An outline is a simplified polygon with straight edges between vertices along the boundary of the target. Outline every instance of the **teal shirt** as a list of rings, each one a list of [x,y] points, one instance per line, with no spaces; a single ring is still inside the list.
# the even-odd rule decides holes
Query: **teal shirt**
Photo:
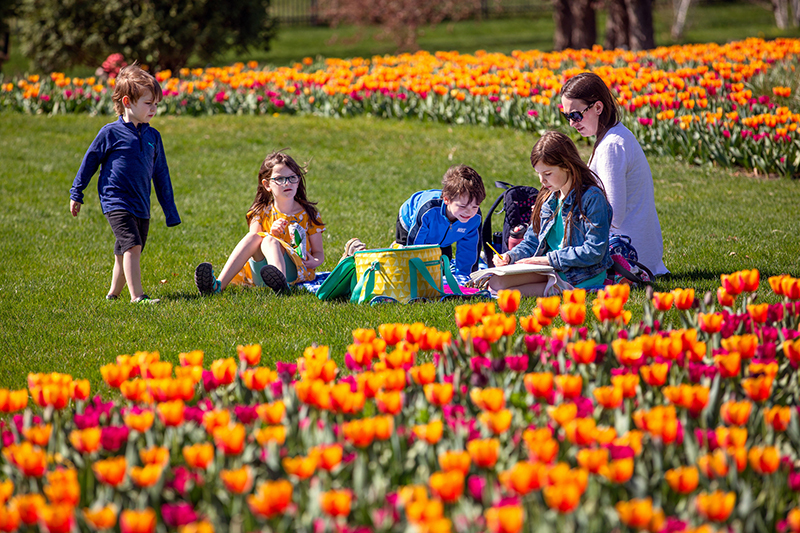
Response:
[[[561,249],[564,241],[565,231],[562,212],[563,202],[563,198],[560,198],[556,211],[558,214],[551,229],[546,236],[546,241],[547,245],[550,250],[557,250]],[[601,272],[595,276],[578,284],[575,288],[585,288],[603,286],[606,278],[606,272]],[[564,279],[560,272],[556,273],[563,279]]]

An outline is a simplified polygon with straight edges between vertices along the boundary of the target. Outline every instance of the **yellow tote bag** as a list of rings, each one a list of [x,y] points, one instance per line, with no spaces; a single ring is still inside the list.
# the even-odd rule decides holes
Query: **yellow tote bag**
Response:
[[[462,294],[450,271],[448,258],[441,255],[441,248],[436,245],[414,245],[405,247],[359,251],[355,253],[355,263],[358,281],[351,296],[351,302],[357,303],[370,302],[377,297],[383,297],[405,303],[420,298],[430,299],[439,297],[444,294],[442,286],[443,271],[447,278],[447,282],[454,294]]]

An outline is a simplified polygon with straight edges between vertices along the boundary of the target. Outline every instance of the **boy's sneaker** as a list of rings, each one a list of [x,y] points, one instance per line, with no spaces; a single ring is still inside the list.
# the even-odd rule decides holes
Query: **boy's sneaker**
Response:
[[[266,265],[260,270],[260,275],[265,285],[278,294],[289,292],[289,286],[285,276],[278,268],[273,265]]]
[[[114,294],[107,294],[106,296],[106,300],[118,300],[119,298],[119,296]]]
[[[195,283],[200,293],[204,295],[219,292],[220,282],[215,277],[213,273],[213,267],[211,263],[205,262],[197,265],[195,272]]]
[[[156,304],[160,302],[160,299],[154,299],[145,294],[144,294],[131,301],[133,302],[131,303],[142,304]]]

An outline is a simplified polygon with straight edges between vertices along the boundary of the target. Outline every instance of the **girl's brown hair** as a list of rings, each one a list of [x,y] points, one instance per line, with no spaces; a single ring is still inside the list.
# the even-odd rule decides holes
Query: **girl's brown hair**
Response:
[[[305,210],[314,224],[322,224],[315,202],[308,201],[306,194],[305,177],[306,169],[302,167],[290,156],[282,151],[275,151],[268,155],[263,162],[258,173],[258,184],[255,198],[246,216],[248,225],[254,216],[263,212],[266,208],[274,203],[274,198],[268,187],[264,187],[262,181],[271,179],[274,167],[280,164],[285,165],[300,177],[297,190],[294,198]]]
[[[604,81],[598,75],[591,72],[583,72],[569,79],[562,87],[560,96],[583,101],[588,105],[592,105],[598,102],[603,102],[603,109],[598,119],[598,129],[590,161],[592,160],[596,148],[608,130],[620,122],[620,112],[617,101]]]
[[[577,223],[574,217],[580,220],[584,215],[582,204],[582,195],[589,187],[596,186],[605,194],[602,184],[595,173],[590,169],[582,159],[573,141],[566,135],[560,132],[548,131],[534,145],[531,154],[531,164],[533,168],[540,162],[553,167],[558,167],[566,171],[572,180],[570,192],[574,193],[573,207],[568,214],[565,226],[565,242],[569,241],[569,234],[573,225]],[[534,231],[538,234],[541,228],[541,211],[543,206],[555,192],[542,190],[538,193],[536,201],[532,210],[531,223]],[[553,217],[559,214],[554,210]]]

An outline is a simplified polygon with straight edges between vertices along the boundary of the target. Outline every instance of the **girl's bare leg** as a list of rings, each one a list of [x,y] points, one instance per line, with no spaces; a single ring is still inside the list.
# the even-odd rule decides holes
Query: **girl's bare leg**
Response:
[[[521,274],[512,276],[492,276],[489,282],[489,286],[492,290],[496,291],[508,289],[519,290],[522,296],[543,296],[547,285],[547,278],[542,276],[527,274]]]
[[[112,273],[111,285],[109,291],[109,295],[119,296],[125,286],[126,280],[124,272],[123,260],[124,256],[122,255],[114,255],[115,261]]]
[[[263,256],[261,250],[262,241],[267,240],[256,233],[247,233],[236,246],[230,255],[218,278],[221,284],[221,289],[224,289],[241,270],[251,257],[257,261],[262,260]],[[254,277],[260,273],[253,273]]]
[[[268,235],[263,240],[261,244],[261,251],[266,259],[268,264],[273,265],[279,269],[285,276],[286,272],[286,266],[284,256],[284,248],[276,238]]]

